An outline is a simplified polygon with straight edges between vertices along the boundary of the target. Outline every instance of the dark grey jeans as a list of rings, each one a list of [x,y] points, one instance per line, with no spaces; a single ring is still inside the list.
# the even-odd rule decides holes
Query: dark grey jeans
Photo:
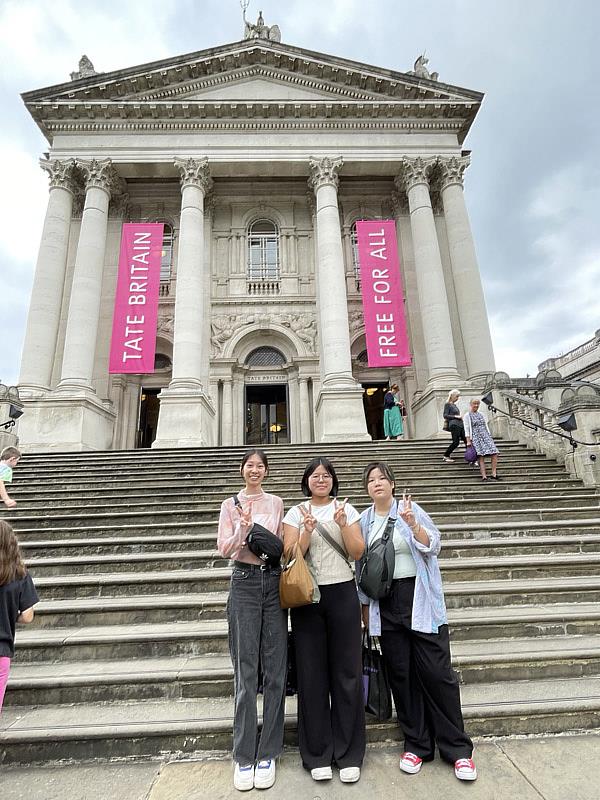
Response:
[[[252,565],[240,566],[238,561],[233,570],[227,608],[230,652],[234,670],[234,689],[235,699],[233,741],[233,759],[244,766],[260,760],[276,758],[283,750],[283,737],[287,658],[287,612],[280,607],[279,584],[280,570],[264,571]],[[259,662],[263,672],[263,720],[262,729],[258,738],[257,703],[257,687]]]

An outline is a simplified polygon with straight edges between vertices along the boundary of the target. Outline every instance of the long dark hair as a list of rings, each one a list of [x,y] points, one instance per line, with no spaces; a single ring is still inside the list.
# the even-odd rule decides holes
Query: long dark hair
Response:
[[[10,524],[4,520],[0,520],[0,586],[7,584],[24,577],[26,570],[17,538]]]

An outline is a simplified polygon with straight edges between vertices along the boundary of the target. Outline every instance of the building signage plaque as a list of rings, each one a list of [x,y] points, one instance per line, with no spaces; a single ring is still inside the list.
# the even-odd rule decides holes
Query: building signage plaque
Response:
[[[411,365],[411,359],[404,312],[404,304],[395,223],[392,219],[371,221],[358,221],[356,225],[360,274],[368,360],[368,367],[394,367]]]
[[[164,225],[160,223],[124,223],[122,230],[109,365],[109,373],[114,374],[142,374],[154,372],[161,261]]]

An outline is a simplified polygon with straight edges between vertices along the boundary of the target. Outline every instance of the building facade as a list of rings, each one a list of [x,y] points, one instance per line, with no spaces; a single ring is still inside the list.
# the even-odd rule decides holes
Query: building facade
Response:
[[[86,58],[70,82],[24,94],[24,103],[50,143],[49,157],[40,163],[50,178],[50,193],[31,299],[19,386],[25,409],[19,432],[22,447],[31,450],[78,450],[378,439],[384,386],[397,381],[408,407],[410,436],[436,436],[448,388],[475,393],[495,366],[478,265],[463,194],[463,175],[470,157],[461,147],[483,99],[480,93],[441,83],[419,58],[412,73],[399,73],[283,44],[247,25],[247,40],[111,73],[97,73]],[[121,226],[126,221],[159,221],[165,225],[155,372],[148,375],[108,375],[108,362]],[[367,368],[355,226],[357,219],[395,219],[413,364],[400,370]]]

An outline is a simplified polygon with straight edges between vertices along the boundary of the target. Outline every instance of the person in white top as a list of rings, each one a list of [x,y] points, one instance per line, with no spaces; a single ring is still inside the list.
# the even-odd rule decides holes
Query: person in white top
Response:
[[[361,654],[361,625],[360,608],[351,563],[362,556],[364,548],[358,513],[347,501],[337,501],[339,485],[334,467],[327,458],[317,457],[308,464],[301,482],[302,492],[309,500],[289,510],[284,518],[284,548],[288,553],[298,542],[317,585],[315,603],[290,610],[297,663],[299,746],[303,764],[315,781],[331,779],[333,764],[339,768],[341,782],[352,783],[359,779],[366,744]]]

